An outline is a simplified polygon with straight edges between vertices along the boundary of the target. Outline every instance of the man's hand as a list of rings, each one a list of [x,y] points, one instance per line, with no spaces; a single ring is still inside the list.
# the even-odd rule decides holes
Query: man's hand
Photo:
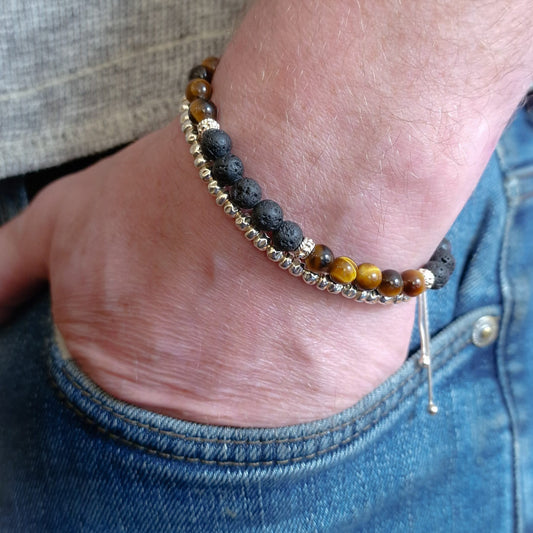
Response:
[[[173,123],[90,168],[46,187],[25,212],[0,230],[0,310],[5,315],[46,278],[50,283],[54,319],[73,357],[97,384],[120,399],[163,413],[200,422],[248,426],[277,426],[320,418],[350,406],[392,374],[405,359],[414,315],[413,304],[374,308],[318,292],[284,274],[248,244],[216,205],[197,176],[177,123]],[[214,82],[214,99],[220,110],[220,123],[234,140],[234,152],[244,160],[246,174],[257,179],[268,197],[280,202],[287,218],[297,221],[308,236],[331,247],[336,254],[399,270],[423,265],[459,212],[480,176],[498,138],[530,81],[532,24],[527,6],[449,1],[434,5],[335,2],[259,1],[249,13],[221,61]]]

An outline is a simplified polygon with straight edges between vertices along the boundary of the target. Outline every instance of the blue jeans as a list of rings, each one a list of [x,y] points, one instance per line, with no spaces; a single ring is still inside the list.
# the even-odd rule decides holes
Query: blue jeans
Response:
[[[533,430],[531,393],[533,389],[533,122],[522,109],[505,133],[477,189],[449,233],[458,262],[456,272],[446,288],[429,295],[436,400],[441,411],[433,417],[426,412],[427,379],[417,362],[418,332],[414,330],[411,354],[397,373],[353,407],[333,417],[306,424],[275,429],[240,429],[196,424],[166,417],[117,401],[98,388],[72,362],[62,359],[55,339],[47,294],[25,307],[14,321],[0,329],[0,530],[26,532],[133,531],[240,532],[244,531],[485,532],[533,531]],[[0,215],[6,219],[24,205],[24,193],[20,180],[0,181]]]

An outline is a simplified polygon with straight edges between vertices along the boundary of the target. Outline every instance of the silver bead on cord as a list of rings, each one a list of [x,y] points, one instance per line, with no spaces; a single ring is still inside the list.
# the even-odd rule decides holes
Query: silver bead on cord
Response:
[[[210,165],[203,156],[200,143],[202,134],[209,129],[220,129],[218,122],[212,119],[204,119],[195,127],[189,116],[189,102],[184,97],[180,104],[180,118],[181,128],[190,147],[190,151],[194,158],[194,165],[198,168],[201,179],[207,183],[208,192],[215,197],[217,205],[223,208],[224,213],[234,218],[235,224],[253,244],[259,250],[265,252],[268,258],[295,277],[301,277],[306,284],[314,286],[319,290],[326,291],[332,294],[342,294],[345,298],[372,304],[378,303],[387,305],[408,301],[409,297],[403,294],[393,297],[382,296],[377,290],[362,290],[351,284],[340,284],[331,280],[327,274],[318,274],[306,269],[303,261],[311,254],[315,246],[312,239],[305,237],[297,250],[293,253],[276,250],[270,243],[270,238],[253,227],[250,222],[250,217],[244,214],[229,200],[227,190],[219,185],[211,176]],[[418,364],[427,369],[428,379],[428,412],[434,415],[439,411],[433,399],[429,329],[426,290],[418,297],[419,311],[419,326],[421,341],[421,356]],[[425,289],[431,289],[435,282],[435,275],[427,269],[419,269],[424,278]]]
[[[424,268],[420,268],[419,270],[422,274],[424,278],[425,288],[428,290],[432,288],[434,284],[435,280],[435,276],[433,272],[429,270]]]
[[[198,139],[201,140],[202,135],[208,130],[213,129],[220,129],[220,125],[219,124],[216,120],[209,118],[208,118],[199,122],[197,126]]]
[[[200,142],[202,133],[210,129],[220,129],[220,125],[216,120],[208,118],[203,120],[195,126],[189,116],[189,103],[185,97],[180,104],[180,118],[181,128],[187,142],[190,146],[190,152],[194,158],[194,164],[198,169],[200,178],[207,184],[208,192],[215,197],[216,204],[222,208],[225,214],[233,218],[237,228],[243,232],[245,238],[253,243],[256,248],[265,253],[270,260],[278,264],[280,268],[287,271],[294,277],[301,277],[305,283],[332,294],[342,294],[345,298],[360,302],[372,304],[380,303],[385,305],[406,301],[410,298],[403,294],[395,297],[387,297],[382,295],[376,290],[369,291],[358,289],[355,285],[335,283],[327,274],[318,274],[306,269],[304,261],[312,252],[316,243],[310,238],[304,237],[298,249],[293,252],[286,252],[277,250],[271,245],[269,237],[252,226],[249,217],[230,201],[227,188],[218,185],[211,173],[211,165],[203,155]],[[429,270],[420,269],[424,277],[426,288],[430,288],[434,282],[434,276]]]

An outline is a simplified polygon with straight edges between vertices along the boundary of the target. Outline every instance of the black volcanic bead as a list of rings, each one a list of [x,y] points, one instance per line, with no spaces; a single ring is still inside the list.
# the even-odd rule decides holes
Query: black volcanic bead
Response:
[[[228,134],[222,130],[210,129],[203,133],[200,143],[203,155],[209,160],[216,160],[228,154],[231,150],[231,140]]]
[[[282,251],[294,251],[299,247],[303,239],[303,233],[299,225],[291,221],[283,221],[277,230],[272,233],[272,242],[275,249]]]
[[[212,77],[208,70],[202,65],[197,65],[190,70],[189,75],[189,80],[199,78],[203,79],[207,81],[211,81],[211,77]]]
[[[267,231],[274,231],[279,228],[283,220],[283,213],[281,207],[274,201],[267,199],[258,203],[253,209],[251,217],[251,224],[257,229]]]
[[[443,238],[443,239],[437,248],[436,252],[442,251],[440,252],[446,252],[451,253],[452,251],[451,243],[447,238]]]
[[[250,209],[260,202],[262,194],[260,185],[254,180],[250,178],[243,178],[235,183],[230,192],[230,200],[239,207],[245,209]]]
[[[430,259],[431,262],[436,261],[434,262],[439,262],[445,266],[449,270],[450,274],[454,271],[455,267],[455,258],[451,253],[444,250],[437,250]]]
[[[232,154],[229,154],[215,161],[212,168],[212,175],[220,185],[232,185],[243,177],[243,165],[241,160],[236,156]]]
[[[448,281],[451,275],[451,271],[447,267],[447,266],[439,261],[430,261],[423,267],[428,270],[429,270],[433,273],[435,277],[435,281],[432,287],[432,289],[436,290],[442,288]]]

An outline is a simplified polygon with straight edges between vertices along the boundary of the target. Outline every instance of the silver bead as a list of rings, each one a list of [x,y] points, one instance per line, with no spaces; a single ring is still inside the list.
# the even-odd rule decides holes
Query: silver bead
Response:
[[[290,274],[296,277],[298,277],[302,275],[304,271],[304,266],[301,262],[297,261],[293,261],[293,262],[289,268],[289,270]]]
[[[327,291],[331,293],[332,294],[338,294],[342,292],[343,286],[342,284],[334,283],[329,283],[331,284],[327,287]]]
[[[376,303],[380,301],[381,296],[377,291],[373,290],[372,291],[368,291],[367,295],[365,299],[366,302],[371,304]]]
[[[187,139],[191,134],[195,135],[193,126],[191,125],[184,129],[183,134],[184,132],[185,139]],[[190,143],[188,144],[193,144],[191,143]]]
[[[280,261],[286,256],[284,252],[275,249],[273,246],[269,245],[266,250],[267,257],[272,261],[274,262],[278,262]]]
[[[245,231],[249,229],[250,227],[250,217],[241,214],[236,216],[235,220],[235,224],[241,231]]]
[[[331,283],[329,279],[324,275],[321,275],[317,281],[316,285],[317,289],[322,290],[326,290]]]
[[[193,132],[186,134],[185,137],[187,143],[191,144],[197,140],[197,136],[196,133]]]
[[[207,187],[208,191],[211,195],[215,196],[221,191],[221,187],[219,186],[217,181],[214,179],[210,179],[207,183]]]
[[[314,249],[315,245],[314,241],[312,239],[305,237],[300,245],[298,250],[300,258],[304,259],[308,257]]]
[[[188,131],[189,130],[195,131],[194,130],[194,126],[191,120],[189,120],[191,119],[181,122],[181,128],[182,132],[186,134]]]
[[[194,160],[194,166],[198,168],[204,165],[207,161],[203,156],[201,154],[197,156],[196,157]]]
[[[344,285],[342,291],[342,295],[347,298],[351,299],[355,298],[357,293],[357,289],[352,285]]]
[[[281,261],[278,264],[281,269],[286,270],[292,265],[292,259],[290,256],[286,255],[285,255]]]
[[[219,124],[216,120],[210,118],[206,118],[199,122],[197,126],[198,136],[201,139],[202,136],[205,131],[212,129],[220,129],[220,125]]]
[[[365,301],[368,295],[368,291],[358,289],[356,292],[355,299],[360,302]]]
[[[429,270],[424,268],[420,268],[419,270],[422,274],[424,278],[425,288],[430,290],[433,286],[435,281],[435,275]]]
[[[251,227],[244,233],[245,238],[251,241],[260,233],[259,231],[252,227]]]
[[[180,117],[180,123],[182,124],[186,121],[190,121],[189,111],[188,109],[183,111],[182,110]]]
[[[216,204],[219,206],[223,206],[225,202],[226,202],[228,198],[228,194],[223,190],[221,190],[217,193],[216,198]]]
[[[233,217],[237,216],[240,212],[238,208],[229,200],[228,200],[224,203],[223,207],[224,213],[229,216]]]
[[[200,144],[196,141],[192,143],[189,150],[192,155],[196,157],[202,153]]]
[[[262,251],[266,250],[267,247],[269,243],[269,239],[268,238],[265,234],[261,233],[260,234],[256,236],[253,240],[253,244],[257,249]]]
[[[315,285],[319,279],[319,275],[315,273],[308,270],[304,270],[302,274],[302,279],[303,277],[304,282],[310,285]]]
[[[187,111],[188,113],[189,107],[189,102],[185,95],[183,96],[181,100],[179,105],[179,109],[180,113]]]
[[[199,168],[199,175],[202,180],[207,182],[212,178],[211,173],[211,169],[206,165],[205,165]]]
[[[381,304],[389,305],[395,303],[395,301],[396,297],[393,297],[381,295],[378,301]]]

